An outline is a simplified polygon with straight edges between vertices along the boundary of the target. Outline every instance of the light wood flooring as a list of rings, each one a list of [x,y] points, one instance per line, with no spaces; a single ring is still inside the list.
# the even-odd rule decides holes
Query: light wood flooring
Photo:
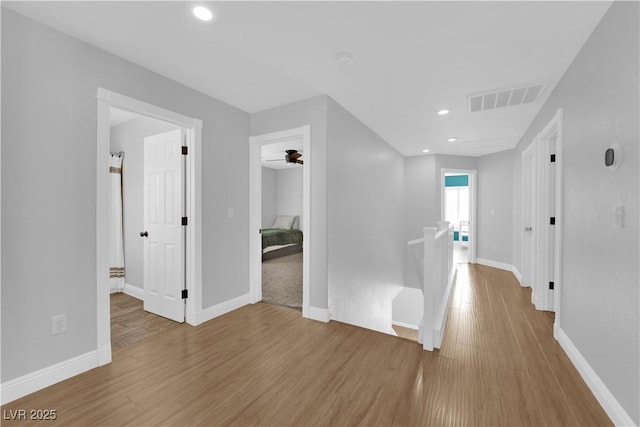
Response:
[[[111,315],[111,336],[112,350],[115,352],[148,338],[172,328],[180,327],[180,324],[166,318],[152,314],[143,310],[143,301],[122,293],[115,293],[110,295]]]
[[[114,363],[88,372],[11,403],[2,409],[57,409],[57,420],[41,422],[45,425],[127,425],[131,426],[248,425],[416,425],[489,426],[546,425],[605,426],[611,423],[552,335],[553,316],[532,309],[529,290],[520,288],[511,273],[480,266],[461,267],[454,292],[446,334],[440,351],[426,352],[415,342],[337,322],[322,323],[301,318],[298,311],[262,303],[249,305],[197,327],[178,325],[114,352]],[[4,421],[4,425],[27,425],[39,423]]]

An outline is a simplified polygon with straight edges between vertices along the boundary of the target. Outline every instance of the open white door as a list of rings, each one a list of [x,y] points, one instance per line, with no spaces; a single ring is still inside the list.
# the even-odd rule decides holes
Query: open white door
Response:
[[[185,304],[181,294],[185,286],[185,234],[182,219],[185,206],[184,173],[182,149],[184,134],[182,129],[168,132],[144,138],[144,229],[141,233],[144,243],[143,257],[144,285],[144,310],[182,323],[185,318]]]

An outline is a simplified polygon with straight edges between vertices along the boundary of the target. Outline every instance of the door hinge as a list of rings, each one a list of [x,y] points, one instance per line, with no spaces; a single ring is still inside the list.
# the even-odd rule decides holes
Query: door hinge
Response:
[[[186,146],[182,146],[181,149],[181,154],[183,155],[187,155],[188,153],[188,147]]]
[[[259,234],[263,233],[262,232],[262,229],[259,229]]]
[[[554,217],[550,217],[550,225],[555,225],[556,223],[556,218]]]
[[[555,282],[551,281],[549,283],[549,290],[554,290],[554,283]]]
[[[182,299],[187,299],[188,297],[188,290],[184,289],[183,291],[182,289],[181,295]]]
[[[181,225],[186,226],[188,225],[188,217],[182,217],[181,221]]]
[[[556,161],[556,156],[555,154],[551,154],[550,157],[550,161],[551,163],[555,163]]]

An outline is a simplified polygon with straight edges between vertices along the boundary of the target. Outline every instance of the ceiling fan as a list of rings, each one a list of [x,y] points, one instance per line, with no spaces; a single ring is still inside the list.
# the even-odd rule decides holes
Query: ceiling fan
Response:
[[[267,161],[284,161],[288,163],[295,163],[303,165],[303,160],[301,160],[302,154],[300,153],[296,150],[290,149],[291,150],[286,150],[286,153],[284,158],[278,159],[264,160]]]

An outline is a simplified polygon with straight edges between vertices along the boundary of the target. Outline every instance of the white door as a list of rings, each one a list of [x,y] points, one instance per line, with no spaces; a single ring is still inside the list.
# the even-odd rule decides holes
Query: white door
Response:
[[[537,162],[536,143],[534,142],[522,153],[522,223],[523,227],[522,232],[522,285],[532,287],[532,303],[536,304],[536,237],[534,227],[536,227],[537,197],[536,183],[537,181]]]
[[[185,318],[185,303],[182,297],[182,291],[185,287],[185,233],[182,221],[185,203],[183,155],[181,151],[184,139],[183,129],[168,132],[144,138],[144,229],[141,233],[144,243],[143,255],[144,287],[144,310],[182,323]]]

